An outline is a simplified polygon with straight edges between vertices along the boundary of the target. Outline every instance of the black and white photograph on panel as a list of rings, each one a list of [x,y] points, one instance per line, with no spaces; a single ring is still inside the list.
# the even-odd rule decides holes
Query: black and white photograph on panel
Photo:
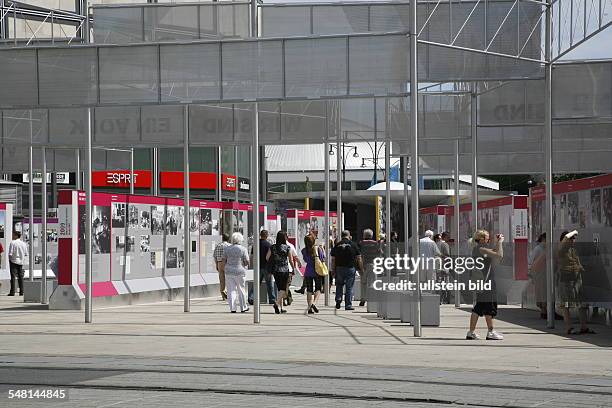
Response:
[[[127,205],[124,203],[116,203],[115,201],[112,205],[112,228],[125,228],[126,210]]]
[[[110,253],[111,245],[110,216],[110,207],[104,206],[93,206],[92,219],[92,249],[94,254],[106,254]]]
[[[603,220],[606,227],[612,226],[612,188],[605,188],[603,191]]]
[[[129,208],[129,217],[128,215],[129,223],[129,228],[138,228],[139,226],[139,211],[137,206],[133,204],[130,204],[128,208]]]
[[[164,229],[164,206],[160,205],[151,206],[151,231],[152,235],[163,235]]]
[[[179,210],[182,208],[174,206],[168,206],[167,209],[166,226],[165,230],[167,235],[178,235],[179,226],[181,215]]]
[[[197,233],[199,228],[199,216],[200,210],[195,208],[190,208],[189,213],[189,229],[191,233]]]
[[[125,251],[126,243],[126,236],[122,235],[119,235],[115,236],[115,252],[123,252]]]
[[[140,238],[140,250],[142,253],[146,253],[150,252],[150,235],[141,235]]]
[[[126,243],[126,253],[133,252],[135,251],[135,236],[127,236]]]
[[[78,205],[78,215],[79,213],[78,220],[78,240],[79,254],[85,254],[85,219],[86,221],[85,205]]]
[[[236,231],[240,233],[244,236],[245,234],[245,227],[244,212],[242,211],[236,210],[235,209],[234,214],[236,221]]]
[[[185,261],[184,251],[178,251],[178,256],[177,267],[179,268],[183,268],[184,266],[184,259]]]
[[[579,197],[578,193],[569,193],[567,196],[567,208],[569,219],[569,224],[573,226],[577,225],[579,221]]]
[[[176,247],[171,247],[173,248],[168,248],[166,256],[166,268],[169,269],[175,269],[177,268],[177,264],[178,252]]]
[[[212,231],[213,227],[212,222],[212,211],[209,209],[200,209],[200,235],[212,235]]]
[[[599,189],[591,190],[591,224],[600,225],[602,220],[601,190]]]
[[[140,228],[145,229],[150,229],[151,227],[151,216],[150,211],[142,210],[144,211],[140,211]]]

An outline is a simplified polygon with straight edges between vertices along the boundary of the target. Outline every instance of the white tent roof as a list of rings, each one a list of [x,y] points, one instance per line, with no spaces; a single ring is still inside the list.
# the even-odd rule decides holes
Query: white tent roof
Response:
[[[367,189],[369,191],[385,191],[386,189],[386,182],[382,182],[374,185]],[[391,181],[390,186],[391,191],[402,191],[404,188],[404,183],[397,182],[393,181]],[[410,190],[412,186],[408,185],[408,190]]]

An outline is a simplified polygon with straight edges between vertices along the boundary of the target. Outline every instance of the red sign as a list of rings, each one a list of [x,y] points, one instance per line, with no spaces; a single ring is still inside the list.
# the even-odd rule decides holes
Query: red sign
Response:
[[[96,171],[92,172],[92,186],[97,187],[129,188],[131,175],[129,170],[118,170],[114,171]],[[134,172],[134,183],[135,188],[150,188],[152,184],[152,178],[151,171],[147,170],[138,170]]]
[[[236,191],[237,187],[237,181],[236,176],[232,175],[224,174],[222,174],[222,189],[228,191]]]
[[[190,172],[190,189],[216,190],[216,173],[200,172]],[[160,188],[165,189],[184,189],[184,174],[180,171],[175,172],[160,172]]]

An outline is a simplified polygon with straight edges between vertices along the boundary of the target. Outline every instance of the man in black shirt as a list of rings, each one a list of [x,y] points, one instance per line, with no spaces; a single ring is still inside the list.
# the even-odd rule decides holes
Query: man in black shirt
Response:
[[[259,239],[260,251],[259,263],[260,267],[260,283],[265,279],[266,283],[268,302],[270,304],[275,304],[276,300],[276,289],[273,280],[272,271],[268,271],[268,263],[266,256],[272,244],[268,240],[269,234],[267,230],[262,230],[260,233],[260,241]],[[253,295],[253,287],[251,287],[249,291],[248,301],[251,306],[254,302]],[[253,254],[253,250],[251,250],[251,255]]]
[[[336,284],[336,293],[335,297],[336,303],[336,309],[340,308],[342,301],[343,293],[345,300],[345,310],[355,310],[352,306],[353,286],[355,281],[356,267],[361,271],[363,271],[362,259],[359,247],[351,241],[351,236],[349,230],[344,230],[341,234],[341,239],[334,247],[331,251],[332,269],[335,270]]]

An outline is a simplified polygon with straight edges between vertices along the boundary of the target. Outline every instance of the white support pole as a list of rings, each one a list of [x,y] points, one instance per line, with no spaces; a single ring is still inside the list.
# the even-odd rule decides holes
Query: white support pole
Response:
[[[325,220],[324,224],[326,227],[324,232],[325,246],[326,250],[325,257],[329,271],[331,268],[330,249],[330,215],[329,217],[330,209],[330,166],[329,151],[330,145],[326,143],[323,145],[324,149],[324,164],[325,168],[324,177],[324,204]],[[325,306],[330,306],[330,278],[329,275],[325,277],[325,292],[324,294]]]
[[[132,196],[135,192],[134,168],[134,150],[132,147],[130,150],[130,193]]]
[[[33,239],[34,233],[34,193],[33,180],[34,176],[33,167],[33,148],[30,143],[29,154],[29,217],[28,221],[29,225],[29,240],[28,244],[29,258],[29,281],[34,281],[34,243]],[[31,125],[31,116],[30,118],[30,127]]]
[[[477,96],[475,92],[472,92],[471,97],[471,103],[470,107],[471,113],[471,130],[472,156],[472,182],[471,187],[472,195],[471,199],[472,209],[472,223],[473,227],[472,234],[479,228],[478,223],[478,215],[477,211],[478,207],[478,176],[477,143]]]
[[[340,137],[336,144],[337,149],[336,172],[337,187],[336,191],[337,207],[337,223],[338,229],[337,233],[339,239],[344,228],[342,209],[342,162],[343,158]]]
[[[159,152],[158,148],[153,148],[152,161],[152,185],[153,189],[152,190],[153,196],[160,196],[159,187]]]
[[[260,323],[260,302],[261,298],[260,291],[260,257],[259,236],[260,214],[259,210],[260,204],[259,189],[260,191],[259,178],[259,120],[258,103],[254,103],[253,136],[251,150],[251,186],[253,209],[253,263],[252,267],[253,271],[254,307],[253,323]]]
[[[40,234],[41,246],[41,253],[42,257],[41,264],[41,304],[48,304],[47,295],[47,221],[48,208],[47,193],[46,175],[47,171],[46,154],[46,148],[42,146],[42,178],[41,189],[42,215],[41,213],[42,226]]]
[[[75,159],[76,163],[75,180],[75,189],[77,190],[81,190],[82,188],[81,167],[81,153],[80,149],[75,149]]]
[[[548,0],[547,3],[545,29],[545,60],[549,62],[545,66],[545,113],[544,128],[545,150],[545,163],[546,167],[545,182],[545,199],[546,207],[545,211],[546,251],[547,313],[547,328],[554,328],[555,324],[555,317],[554,268],[553,264],[554,254],[553,223],[552,219],[553,209],[553,192],[552,188],[553,178],[552,127],[552,70],[551,55],[552,1]]]
[[[412,238],[413,256],[420,256],[419,245],[418,226],[419,208],[419,177],[418,144],[418,72],[417,34],[418,32],[417,19],[417,1],[410,1],[410,22],[411,26],[410,45],[410,52],[411,56],[410,67],[410,114],[411,118],[410,122],[411,160],[410,164],[411,174],[411,212],[412,224],[411,222]],[[417,266],[415,275],[417,283],[416,288],[415,319],[413,323],[415,337],[421,337],[421,301],[420,278],[420,269]],[[408,227],[408,219],[405,219],[405,226]]]
[[[184,258],[184,312],[190,312],[190,277],[191,255],[191,242],[189,224],[190,186],[189,144],[190,129],[189,126],[189,105],[184,105],[183,113],[184,117],[184,150],[184,192],[183,196],[184,202],[184,226]]]
[[[235,146],[234,147],[234,171],[235,183],[234,200],[235,202],[239,202],[239,190],[238,185],[239,187],[238,174],[238,160],[239,150],[237,145]]]
[[[221,162],[222,154],[222,150],[221,146],[217,146],[217,152],[216,175],[216,201],[222,201],[222,169]]]
[[[385,234],[386,239],[385,246],[385,257],[390,257],[391,255],[390,237],[391,229],[391,192],[390,169],[391,168],[390,159],[391,142],[386,140],[385,145],[385,207]],[[388,269],[387,273],[388,283],[391,279],[391,269]]]
[[[85,165],[85,193],[86,197],[85,220],[85,276],[86,282],[85,305],[85,323],[92,323],[92,270],[92,192],[92,129],[94,121],[92,117],[92,108],[88,108],[87,113],[87,117],[88,131],[86,156]]]
[[[454,174],[455,180],[454,187],[455,189],[454,194],[454,226],[455,232],[454,236],[455,244],[455,256],[460,256],[460,180],[459,157],[459,140],[455,140],[455,170]],[[461,307],[461,292],[458,288],[455,292],[455,307]],[[455,275],[456,277],[459,275]]]

